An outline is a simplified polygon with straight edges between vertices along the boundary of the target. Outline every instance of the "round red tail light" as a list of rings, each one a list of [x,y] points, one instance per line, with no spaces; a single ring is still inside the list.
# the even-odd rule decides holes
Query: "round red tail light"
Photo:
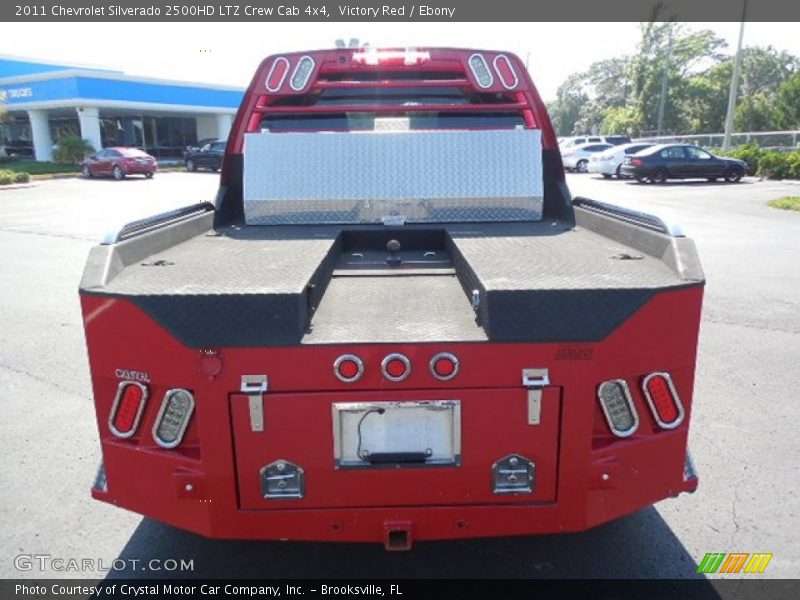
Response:
[[[430,369],[433,376],[440,380],[449,380],[455,377],[458,372],[459,366],[458,360],[454,355],[444,352],[435,355],[430,362]]]
[[[364,372],[364,364],[360,358],[351,354],[346,354],[337,358],[334,364],[334,373],[339,380],[348,383],[355,382],[361,378]]]
[[[401,381],[407,378],[411,370],[410,360],[405,356],[399,353],[395,353],[386,356],[381,363],[382,370],[385,377],[392,381]]]

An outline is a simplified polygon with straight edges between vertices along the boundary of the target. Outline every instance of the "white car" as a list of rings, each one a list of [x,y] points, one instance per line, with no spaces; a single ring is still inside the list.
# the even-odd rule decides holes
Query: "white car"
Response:
[[[621,178],[626,177],[621,174],[621,166],[624,160],[625,156],[635,154],[654,145],[653,143],[636,142],[612,147],[605,151],[594,154],[589,158],[588,169],[588,173],[600,173],[605,179],[614,176]]]
[[[575,146],[562,150],[562,159],[564,168],[569,171],[587,172],[590,158],[595,154],[606,150],[613,147],[610,143],[588,143]]]

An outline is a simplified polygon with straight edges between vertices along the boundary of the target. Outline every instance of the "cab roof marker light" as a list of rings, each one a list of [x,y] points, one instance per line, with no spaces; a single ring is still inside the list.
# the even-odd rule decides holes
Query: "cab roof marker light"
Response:
[[[671,377],[668,372],[652,372],[642,380],[642,390],[655,420],[661,429],[676,429],[684,420],[684,410]]]
[[[610,430],[616,436],[622,438],[629,437],[635,433],[639,424],[639,418],[634,406],[629,388],[625,380],[617,379],[603,382],[598,389],[598,399]]]
[[[353,53],[353,59],[356,63],[369,66],[376,66],[380,64],[402,64],[406,66],[420,65],[426,63],[430,58],[430,53],[426,51],[421,51],[411,48],[403,50],[381,50],[374,48],[367,49]]]
[[[148,388],[139,382],[129,381],[122,381],[118,386],[114,402],[109,415],[108,424],[110,431],[117,437],[124,439],[132,437],[137,431],[148,397]]]
[[[168,390],[165,395],[153,426],[152,433],[154,440],[159,446],[169,449],[174,448],[180,444],[190,421],[194,409],[195,403],[193,395],[186,389],[177,388]]]
[[[288,73],[290,64],[287,58],[281,56],[275,59],[267,75],[265,82],[266,89],[270,92],[278,92],[282,87]]]
[[[307,85],[315,66],[315,62],[313,58],[307,55],[300,58],[294,70],[290,79],[290,85],[291,89],[298,92],[303,90]]]
[[[487,62],[483,55],[478,53],[475,53],[469,57],[468,61],[470,68],[478,86],[485,89],[491,87],[494,82],[494,78],[490,70]]]
[[[499,54],[494,58],[493,63],[494,68],[502,85],[509,90],[515,89],[519,83],[519,78],[509,58],[504,54]]]

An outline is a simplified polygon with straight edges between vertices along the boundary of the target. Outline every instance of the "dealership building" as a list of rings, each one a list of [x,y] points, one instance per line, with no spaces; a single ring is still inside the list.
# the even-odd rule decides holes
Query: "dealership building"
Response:
[[[133,146],[141,148],[160,159],[180,158],[185,147],[207,138],[226,139],[245,89],[223,86],[130,76],[118,71],[73,66],[0,55],[0,106],[5,114],[0,125],[0,146],[7,154],[34,158],[41,161],[52,160],[54,146],[63,135],[77,135],[89,141],[95,149],[112,146]]]

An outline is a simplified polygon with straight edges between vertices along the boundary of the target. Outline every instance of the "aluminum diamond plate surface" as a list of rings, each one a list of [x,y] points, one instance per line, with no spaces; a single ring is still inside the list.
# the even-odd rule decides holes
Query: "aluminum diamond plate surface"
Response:
[[[543,190],[541,135],[539,130],[516,129],[512,130],[319,133],[260,133],[245,135],[244,168],[244,207],[246,223],[253,225],[332,223],[380,223],[387,217],[401,218],[405,222],[533,221],[541,219]]]

